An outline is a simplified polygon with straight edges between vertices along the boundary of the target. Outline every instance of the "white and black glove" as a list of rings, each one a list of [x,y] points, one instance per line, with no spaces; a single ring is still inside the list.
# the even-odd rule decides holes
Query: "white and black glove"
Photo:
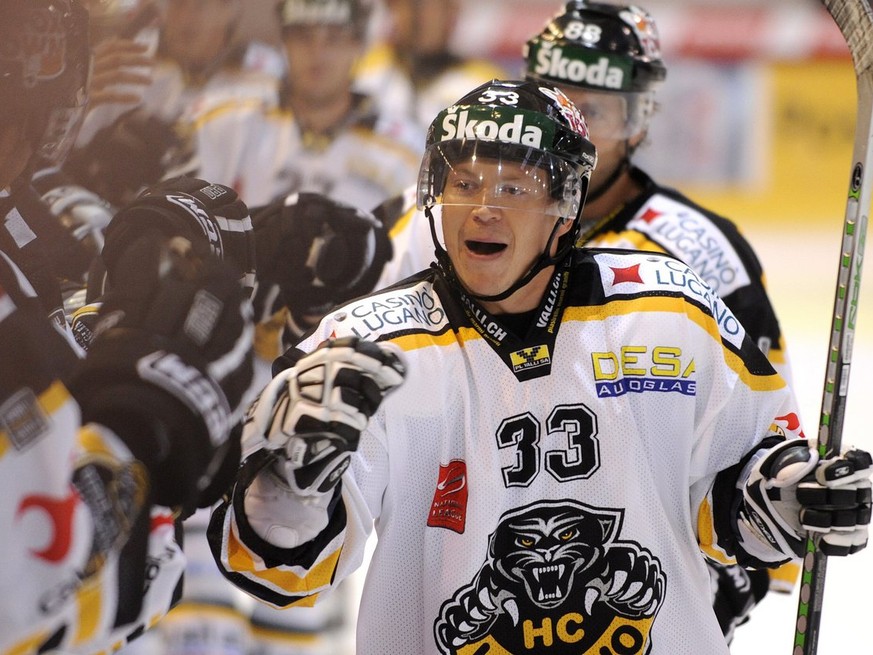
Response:
[[[243,458],[259,450],[267,449],[279,455],[273,470],[285,479],[290,490],[299,496],[323,495],[333,490],[349,464],[351,455],[357,448],[360,435],[386,395],[401,384],[406,373],[397,349],[387,344],[364,341],[356,338],[341,338],[326,341],[314,351],[300,358],[293,367],[278,374],[264,389],[249,411],[243,431]]]
[[[760,559],[774,561],[766,553],[776,550],[787,558],[803,558],[806,539],[811,536],[817,538],[820,551],[827,555],[848,555],[863,549],[867,544],[869,524],[871,520],[871,475],[873,471],[873,460],[868,452],[856,449],[847,450],[839,456],[821,460],[816,450],[803,440],[789,440],[779,444],[764,453],[754,464],[743,489],[744,501],[740,509],[739,526],[743,548],[751,555]]]
[[[105,231],[105,244],[101,257],[106,269],[106,280],[103,284],[110,289],[121,286],[129,288],[131,278],[139,281],[142,277],[125,255],[127,246],[148,236],[156,249],[168,239],[180,236],[190,241],[196,253],[217,258],[236,268],[242,284],[252,294],[255,283],[255,244],[252,224],[248,208],[232,188],[197,178],[183,176],[163,181],[149,188],[137,198],[118,211]]]
[[[40,194],[42,200],[52,213],[77,241],[85,245],[96,257],[103,248],[103,232],[113,217],[115,210],[110,203],[92,191],[74,182],[57,169],[46,169],[36,174],[33,179],[34,186]]]

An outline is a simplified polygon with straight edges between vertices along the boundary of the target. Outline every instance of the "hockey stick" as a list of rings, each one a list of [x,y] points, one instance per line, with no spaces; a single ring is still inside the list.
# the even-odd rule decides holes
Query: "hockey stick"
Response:
[[[838,453],[840,449],[859,296],[866,232],[873,180],[873,151],[870,147],[873,136],[873,8],[870,0],[822,0],[845,38],[855,68],[857,88],[857,114],[851,176],[846,208],[829,348],[818,434],[818,449],[821,456]],[[792,655],[813,655],[817,652],[827,559],[817,548],[816,540],[809,538],[804,559]]]

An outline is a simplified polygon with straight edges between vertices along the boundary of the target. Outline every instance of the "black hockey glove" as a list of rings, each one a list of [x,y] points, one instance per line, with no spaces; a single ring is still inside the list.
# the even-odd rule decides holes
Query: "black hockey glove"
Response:
[[[190,510],[212,480],[232,446],[228,438],[233,425],[239,421],[252,394],[253,375],[252,352],[253,328],[251,306],[233,269],[211,257],[199,257],[185,238],[175,236],[155,253],[153,240],[147,237],[133,243],[125,250],[125,262],[153,284],[149,294],[143,281],[138,282],[137,303],[132,303],[126,289],[117,289],[106,296],[91,348],[68,386],[82,409],[83,421],[104,424],[118,434],[149,472],[153,503]]]
[[[360,434],[387,394],[401,384],[406,371],[395,347],[351,338],[324,341],[315,351],[301,357],[293,367],[280,373],[264,389],[248,413],[243,432],[243,458],[261,449],[275,451],[280,455],[279,472],[286,480],[291,490],[302,497],[323,494],[332,490],[349,464],[351,453],[357,449]]]
[[[236,268],[243,285],[252,292],[255,284],[255,246],[252,225],[247,206],[240,200],[235,190],[220,184],[213,184],[197,178],[179,177],[154,185],[117,213],[105,231],[105,243],[102,255],[108,287],[133,292],[133,287],[145,282],[150,286],[155,279],[144,279],[143,272],[157,273],[157,269],[133,265],[126,253],[130,245],[146,236],[150,238],[153,248],[147,255],[152,259],[168,239],[178,236],[185,238],[191,243],[195,253],[201,257],[214,256]]]
[[[781,552],[785,558],[802,558],[805,554],[805,540],[810,536],[815,536],[823,553],[829,555],[848,555],[863,549],[867,544],[869,524],[871,520],[871,477],[873,466],[870,453],[860,450],[849,450],[836,457],[820,460],[818,452],[803,440],[788,440],[768,450],[754,465],[744,488],[744,502],[740,510],[739,528],[744,549],[754,556],[761,546]],[[749,543],[755,538],[760,544]]]
[[[260,286],[255,301],[256,315],[260,322],[284,307],[288,308],[295,323],[303,328],[335,306],[372,290],[386,261],[391,258],[391,244],[379,221],[371,214],[316,193],[294,193],[253,212]]]

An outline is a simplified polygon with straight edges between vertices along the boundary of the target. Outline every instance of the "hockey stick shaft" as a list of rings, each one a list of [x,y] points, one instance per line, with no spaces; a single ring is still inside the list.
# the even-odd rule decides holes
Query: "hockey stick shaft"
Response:
[[[866,232],[873,184],[873,142],[873,10],[869,0],[822,0],[844,36],[855,67],[857,87],[857,111],[851,175],[844,222],[828,354],[818,432],[818,451],[823,457],[840,451],[858,308]],[[819,551],[815,540],[808,538],[802,573],[794,641],[793,655],[814,655],[817,651],[827,563],[826,556]]]

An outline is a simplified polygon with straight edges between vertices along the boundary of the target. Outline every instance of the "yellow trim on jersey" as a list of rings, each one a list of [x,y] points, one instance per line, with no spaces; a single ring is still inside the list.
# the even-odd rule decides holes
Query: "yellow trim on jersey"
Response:
[[[171,609],[163,619],[163,622],[171,622],[175,619],[184,619],[192,617],[199,617],[206,616],[220,619],[226,621],[236,621],[248,623],[248,617],[240,611],[234,608],[221,605],[216,605],[200,602],[183,601],[181,604]]]
[[[56,380],[49,385],[39,396],[37,402],[42,411],[49,417],[56,413],[64,404],[70,400],[70,395],[68,390],[61,382]],[[4,430],[0,430],[0,460],[5,455],[11,444],[9,434]]]
[[[50,636],[48,632],[40,632],[32,636],[28,637],[14,645],[10,648],[3,652],[3,655],[30,655],[38,651],[39,647],[43,645]]]
[[[102,456],[110,459],[117,460],[117,455],[107,443],[102,432],[89,425],[85,425],[79,431],[78,436],[79,442],[84,451],[89,454]]]
[[[254,109],[265,108],[265,102],[262,100],[250,99],[242,100],[236,99],[223,102],[199,115],[193,123],[193,129],[200,129],[207,123],[219,117],[224,114],[244,109]],[[282,112],[277,108],[269,108],[264,111],[264,116],[270,116],[277,112]]]
[[[73,644],[83,644],[95,639],[103,612],[101,575],[98,575],[86,582],[76,594],[76,602],[79,609],[79,618],[77,622]]]
[[[412,166],[417,168],[420,161],[420,155],[414,152],[400,141],[361,126],[354,126],[349,129],[349,134],[353,134],[359,136],[365,141],[372,141],[389,151],[393,152],[397,155],[402,157]]]
[[[731,557],[716,545],[714,524],[711,506],[707,498],[704,498],[698,509],[697,536],[700,550],[714,560],[726,565],[731,565],[736,563],[735,559]]]
[[[329,585],[333,577],[341,551],[339,549],[301,576],[289,570],[264,569],[263,564],[256,561],[252,556],[250,552],[237,538],[233,531],[228,531],[227,559],[231,570],[262,580],[288,593],[306,594]]]
[[[792,592],[801,574],[802,568],[800,562],[790,561],[774,569],[768,569],[770,584],[769,586],[770,590],[786,593]]]
[[[716,324],[711,316],[693,304],[687,303],[677,306],[676,299],[668,297],[637,297],[632,302],[616,300],[600,307],[568,307],[565,311],[563,320],[591,321],[595,320],[600,321],[608,317],[625,315],[642,311],[684,313],[694,322],[706,331],[715,340],[720,343],[721,337]],[[787,384],[780,376],[774,375],[761,376],[751,373],[739,357],[732,351],[724,349],[726,363],[750,389],[757,391],[771,391],[783,388]]]
[[[635,249],[649,252],[668,253],[663,247],[651,240],[643,233],[631,230],[622,232],[610,232],[598,235],[592,241],[597,248],[608,247],[614,247],[618,244],[628,243]],[[583,242],[580,245],[584,247],[589,244]]]
[[[276,644],[297,645],[315,645],[321,643],[325,639],[323,635],[318,633],[297,632],[289,630],[287,631],[269,627],[256,625],[252,625],[250,629],[252,636],[260,640],[269,641]]]
[[[254,351],[260,359],[271,363],[283,352],[282,343],[282,336],[287,320],[288,309],[283,307],[268,319],[255,325],[254,342]]]
[[[358,59],[353,67],[353,77],[357,77],[374,71],[380,71],[393,65],[397,65],[397,58],[393,49],[389,44],[382,42],[373,45]]]
[[[408,209],[395,223],[389,232],[389,238],[395,238],[399,234],[403,232],[416,214],[416,207],[414,206]]]

